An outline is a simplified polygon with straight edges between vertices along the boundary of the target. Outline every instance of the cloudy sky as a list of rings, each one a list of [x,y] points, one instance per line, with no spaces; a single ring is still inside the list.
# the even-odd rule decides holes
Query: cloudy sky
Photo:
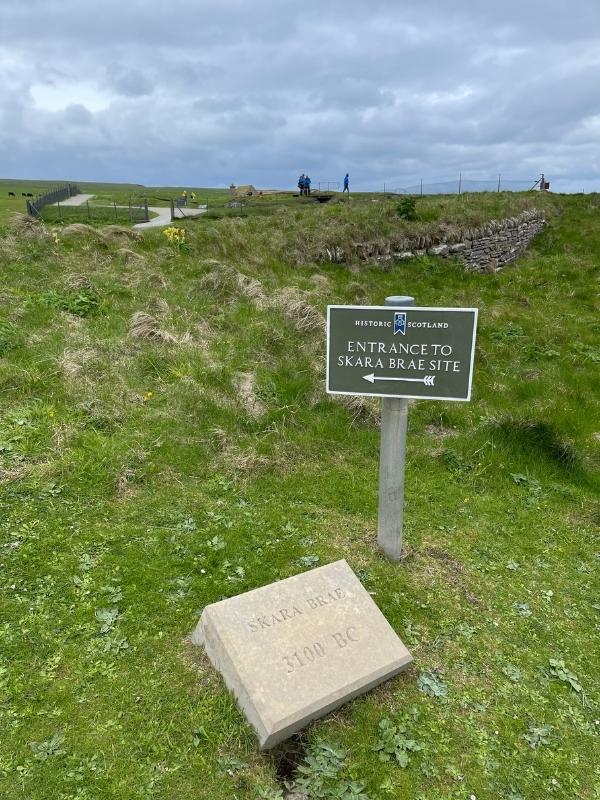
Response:
[[[349,170],[353,188],[405,187],[420,181],[497,177],[536,179],[543,170],[554,188],[566,191],[600,191],[600,0],[293,0],[0,0],[0,177],[138,182],[150,185],[213,186],[248,183],[263,187],[293,186],[300,171],[308,172],[314,182],[340,179]]]

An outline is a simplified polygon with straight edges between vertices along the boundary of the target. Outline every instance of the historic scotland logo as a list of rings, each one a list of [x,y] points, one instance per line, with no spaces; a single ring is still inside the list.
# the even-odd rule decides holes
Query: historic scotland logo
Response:
[[[406,330],[406,312],[394,312],[394,329],[393,331],[394,335],[400,333],[405,336]]]

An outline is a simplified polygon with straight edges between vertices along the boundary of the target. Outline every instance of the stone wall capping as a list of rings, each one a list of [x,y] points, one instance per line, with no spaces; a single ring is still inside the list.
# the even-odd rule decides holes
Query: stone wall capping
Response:
[[[524,252],[533,238],[542,230],[546,222],[543,212],[537,209],[529,209],[516,216],[500,220],[492,220],[483,224],[478,228],[467,228],[462,230],[450,225],[442,227],[436,241],[428,233],[421,234],[412,239],[407,239],[395,244],[394,254],[382,253],[375,257],[377,261],[386,263],[394,259],[401,260],[428,255],[446,258],[450,255],[462,260],[467,270],[491,274],[497,272]],[[362,257],[368,256],[368,245],[364,244],[359,247]]]
[[[428,254],[434,256],[442,256],[442,257],[447,255],[449,251],[449,247],[446,243],[442,243],[433,246],[428,249]]]

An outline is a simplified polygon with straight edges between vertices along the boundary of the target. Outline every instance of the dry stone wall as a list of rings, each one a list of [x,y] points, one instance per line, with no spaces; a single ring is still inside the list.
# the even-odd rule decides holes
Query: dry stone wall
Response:
[[[523,212],[517,217],[487,223],[459,242],[440,242],[426,249],[417,249],[394,253],[393,257],[397,259],[405,259],[426,254],[445,258],[451,256],[459,257],[469,271],[482,272],[496,272],[515,259],[525,251],[532,240],[543,228],[545,224],[543,213],[536,209]]]

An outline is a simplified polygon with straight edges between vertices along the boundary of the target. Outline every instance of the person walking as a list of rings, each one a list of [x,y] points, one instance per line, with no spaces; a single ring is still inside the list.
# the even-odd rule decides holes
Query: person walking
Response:
[[[343,185],[343,193],[347,192],[349,196],[349,175],[350,174],[346,173],[344,178]]]
[[[305,177],[305,194],[306,196],[310,196],[311,192],[311,180],[310,178],[307,174]]]
[[[301,197],[304,193],[304,187],[305,175],[303,174],[299,177],[298,182],[298,187]]]

